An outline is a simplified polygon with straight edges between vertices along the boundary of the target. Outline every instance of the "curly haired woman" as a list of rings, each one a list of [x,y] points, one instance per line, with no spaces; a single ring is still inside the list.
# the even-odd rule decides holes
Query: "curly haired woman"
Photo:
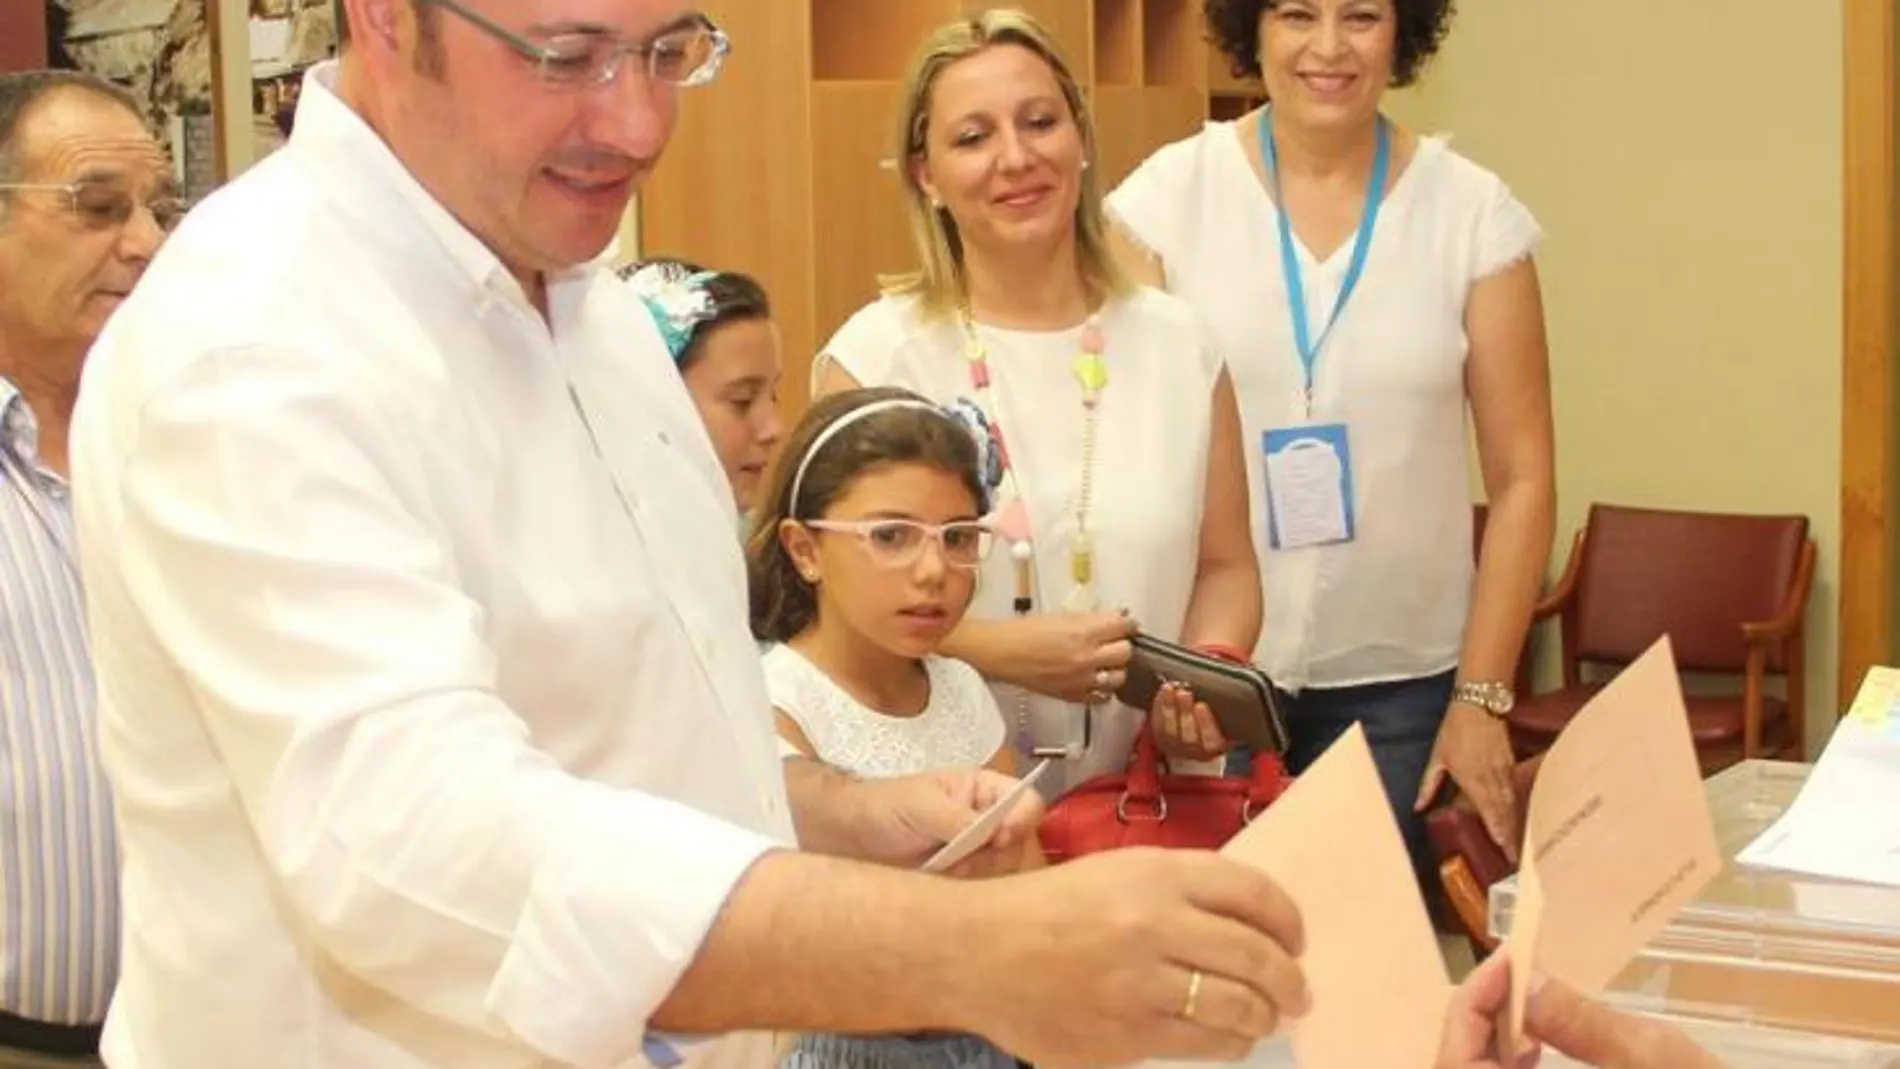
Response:
[[[1533,253],[1541,231],[1499,177],[1451,150],[1442,138],[1417,136],[1381,114],[1384,91],[1411,83],[1442,42],[1452,21],[1452,0],[1206,0],[1209,33],[1239,76],[1261,76],[1270,104],[1159,150],[1108,199],[1124,252],[1156,282],[1196,307],[1229,365],[1242,411],[1265,610],[1257,659],[1287,692],[1296,773],[1354,723],[1363,723],[1415,859],[1426,872],[1422,825],[1417,816],[1449,781],[1469,795],[1504,850],[1514,852],[1519,822],[1505,714],[1514,698],[1509,687],[1548,556],[1554,509],[1553,439],[1543,312]],[[1466,418],[1474,428],[1490,516],[1481,559],[1473,568]]]

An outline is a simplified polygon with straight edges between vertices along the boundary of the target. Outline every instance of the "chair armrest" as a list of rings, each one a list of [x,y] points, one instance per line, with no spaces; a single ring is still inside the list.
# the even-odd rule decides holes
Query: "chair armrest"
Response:
[[[1468,872],[1481,888],[1510,875],[1514,868],[1490,836],[1482,820],[1468,802],[1461,799],[1429,811],[1425,817],[1426,834],[1434,854],[1441,862],[1455,858],[1465,865]]]
[[[1586,534],[1583,529],[1574,534],[1570,552],[1563,571],[1554,589],[1545,594],[1534,605],[1531,620],[1533,626],[1561,613],[1574,599],[1577,592],[1582,555]]]
[[[1453,857],[1442,862],[1439,871],[1447,902],[1474,948],[1488,954],[1499,942],[1488,933],[1487,893],[1472,874],[1463,857]]]
[[[1795,576],[1785,597],[1774,618],[1766,621],[1741,623],[1741,627],[1745,640],[1752,644],[1788,638],[1801,630],[1812,583],[1816,552],[1814,544],[1811,539],[1802,546]]]

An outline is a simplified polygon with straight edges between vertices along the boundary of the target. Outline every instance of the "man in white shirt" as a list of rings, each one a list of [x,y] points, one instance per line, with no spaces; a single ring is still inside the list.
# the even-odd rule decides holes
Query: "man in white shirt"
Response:
[[[668,141],[679,87],[708,80],[725,52],[723,36],[675,0],[346,0],[351,43],[305,85],[290,144],[196,209],[92,351],[73,432],[76,506],[124,857],[125,956],[103,1048],[113,1069],[201,1069],[206,1066],[485,1067],[763,1062],[770,1052],[749,1030],[978,1031],[1024,1057],[1084,1066],[1159,1056],[1235,1057],[1305,1001],[1296,910],[1267,879],[1211,856],[1131,851],[1021,877],[955,882],[906,872],[997,790],[974,773],[872,785],[779,768],[722,473],[652,323],[599,262],[633,190]],[[884,858],[889,868],[819,855]]]

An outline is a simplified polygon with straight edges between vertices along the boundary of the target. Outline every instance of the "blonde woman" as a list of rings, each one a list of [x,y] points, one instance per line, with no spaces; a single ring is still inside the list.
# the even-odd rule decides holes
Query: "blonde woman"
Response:
[[[1262,621],[1238,411],[1225,366],[1184,302],[1124,277],[1108,250],[1098,190],[1089,169],[1094,139],[1082,93],[1047,30],[1022,12],[999,10],[958,20],[932,34],[911,68],[901,129],[901,159],[920,266],[839,329],[813,366],[816,394],[863,386],[902,386],[958,410],[989,444],[986,478],[996,503],[990,518],[1012,547],[986,561],[970,616],[945,645],[944,653],[972,664],[992,683],[1019,751],[1063,759],[1043,780],[1052,794],[1125,765],[1145,712],[1176,764],[1214,773],[1227,742],[1192,695],[1166,689],[1152,710],[1132,710],[1116,702],[1135,628],[1240,660],[1254,647]]]

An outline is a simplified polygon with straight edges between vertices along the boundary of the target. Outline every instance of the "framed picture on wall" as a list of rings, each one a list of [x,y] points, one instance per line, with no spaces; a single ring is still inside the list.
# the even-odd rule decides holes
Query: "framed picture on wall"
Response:
[[[215,104],[214,75],[220,57],[215,29],[208,17],[210,0],[28,0],[46,4],[48,65],[89,71],[125,87],[142,101],[159,134],[169,143],[175,168],[190,200],[196,200],[227,178],[222,121]]]
[[[311,66],[336,54],[337,38],[331,0],[250,0],[248,47],[251,81],[253,159],[260,159],[282,145],[289,135],[304,74]]]
[[[335,54],[337,46],[332,0],[250,0],[247,23],[238,25],[227,11],[225,25],[249,27],[221,34],[214,0],[25,0],[46,5],[48,65],[91,72],[128,88],[142,103],[167,144],[188,199],[195,202],[237,172],[281,145],[288,136],[302,77],[310,66]],[[250,115],[225,115],[240,108],[248,97]],[[249,93],[236,88],[248,78]]]

